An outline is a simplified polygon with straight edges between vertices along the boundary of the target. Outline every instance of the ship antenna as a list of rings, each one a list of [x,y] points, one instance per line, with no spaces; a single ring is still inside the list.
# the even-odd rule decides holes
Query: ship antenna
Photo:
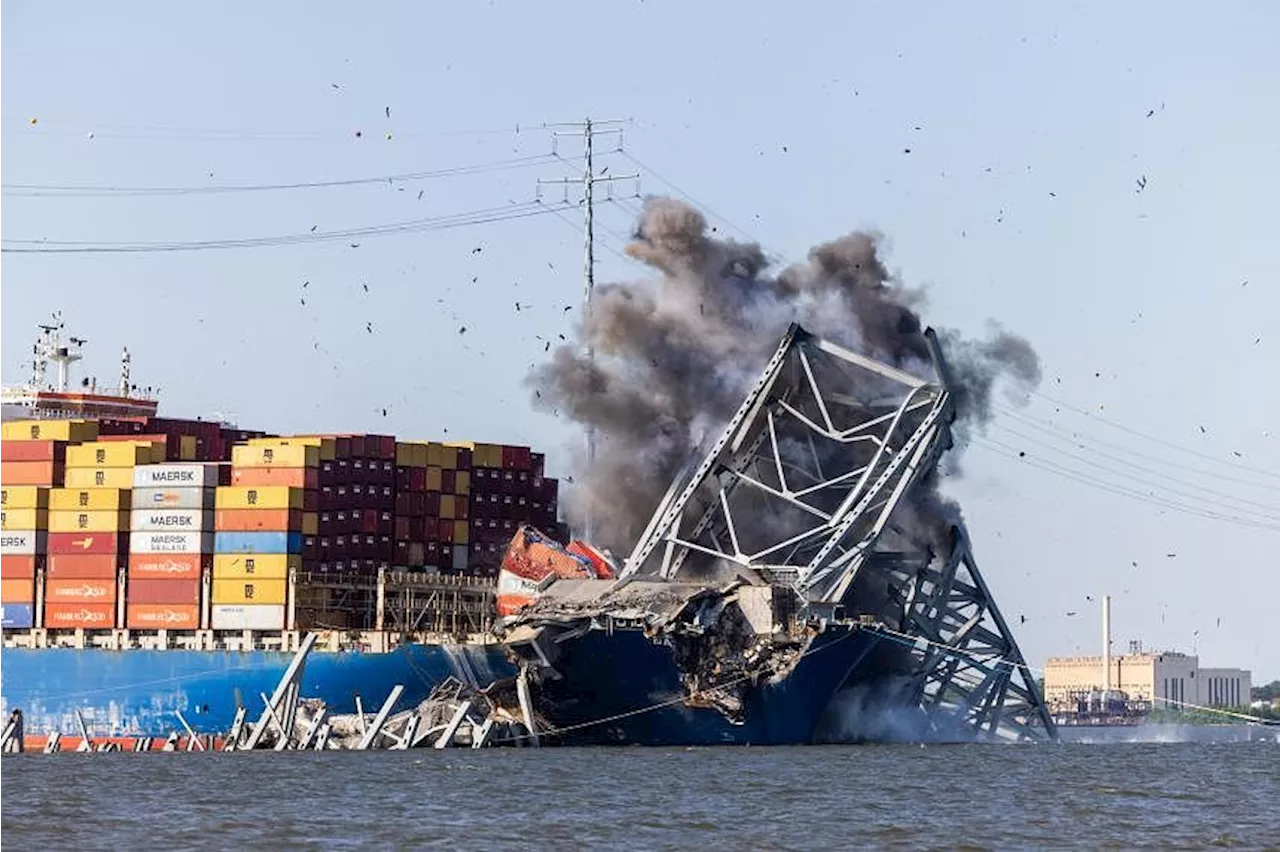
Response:
[[[130,385],[130,371],[131,357],[128,349],[125,346],[122,350],[120,366],[121,371],[120,376],[120,396],[129,397]]]

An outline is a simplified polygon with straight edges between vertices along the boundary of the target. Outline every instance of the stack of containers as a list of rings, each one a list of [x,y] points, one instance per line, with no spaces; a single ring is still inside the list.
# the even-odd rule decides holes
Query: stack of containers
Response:
[[[428,460],[427,477],[428,501],[426,521],[428,537],[427,550],[427,565],[452,573],[466,573],[470,562],[470,499],[474,444],[432,443],[428,443]],[[438,512],[434,514],[430,511],[437,501],[432,495],[438,493]]]
[[[50,629],[111,629],[122,623],[119,589],[120,572],[129,552],[131,493],[135,467],[164,460],[165,444],[161,441],[106,442],[98,441],[67,447],[65,487],[50,490],[48,556],[44,598],[43,627]]]
[[[557,523],[558,480],[544,477],[545,456],[526,447],[476,443],[473,456],[471,507],[472,515],[471,528],[473,539],[471,549],[473,574],[495,576],[508,544],[521,524],[531,524],[546,535],[564,541],[567,531]]]
[[[395,510],[394,521],[395,550],[394,565],[418,570],[426,566],[427,524],[427,496],[428,444],[424,442],[398,442],[397,446]],[[433,515],[438,516],[440,495],[436,494]]]
[[[62,485],[64,480],[66,449],[71,444],[96,438],[98,427],[94,420],[24,420],[0,424],[0,481],[4,486],[0,540],[0,620],[4,628],[29,628],[38,624],[34,580],[45,568],[48,539],[47,517],[49,488]]]
[[[305,486],[316,481],[324,440],[263,439],[232,447],[231,483],[217,488],[211,602],[211,627],[216,630],[284,630],[289,576],[302,568],[303,537],[316,535],[318,491]]]
[[[0,488],[0,625],[4,628],[25,629],[35,626],[35,579],[37,570],[43,568],[47,541],[47,516],[49,488],[22,485]]]
[[[136,630],[187,630],[201,628],[201,590],[204,574],[212,568],[213,555],[215,491],[222,468],[216,464],[186,463],[140,465],[134,470],[131,527],[126,594],[126,627]]]

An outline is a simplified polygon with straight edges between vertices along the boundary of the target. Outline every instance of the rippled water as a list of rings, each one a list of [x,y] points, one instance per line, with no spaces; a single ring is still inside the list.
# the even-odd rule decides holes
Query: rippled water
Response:
[[[1128,848],[1280,847],[1280,748],[1275,743],[994,746],[538,750],[199,754],[7,755],[0,766],[0,833],[8,849],[397,849],[434,847],[484,849],[574,848],[671,849],[1023,848],[1030,847]]]

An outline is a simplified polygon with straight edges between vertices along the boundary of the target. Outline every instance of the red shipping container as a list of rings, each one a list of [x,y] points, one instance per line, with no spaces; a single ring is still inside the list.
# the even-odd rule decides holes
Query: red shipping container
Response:
[[[22,555],[2,555],[0,559],[0,579],[31,579],[35,577],[36,561],[37,557]]]
[[[64,473],[64,463],[60,461],[0,461],[0,482],[7,486],[31,485],[36,486],[53,486],[62,484]]]
[[[441,474],[442,485],[440,490],[445,494],[454,494],[456,487],[456,471],[448,469],[444,469]]]
[[[299,510],[277,509],[222,509],[215,512],[215,526],[218,531],[239,532],[282,531],[301,531],[304,513]]]
[[[151,580],[156,581],[198,580],[204,567],[211,565],[212,557],[199,554],[149,554],[131,553],[128,562],[128,575],[131,586],[134,582]]]
[[[50,580],[106,580],[114,584],[118,567],[118,558],[116,554],[55,554],[48,557],[47,574]]]
[[[200,579],[130,579],[126,591],[126,604],[183,604],[198,605],[200,601],[201,583]]]
[[[168,604],[130,604],[126,607],[126,627],[131,630],[187,630],[198,629],[200,625],[198,605]]]
[[[406,540],[410,538],[410,520],[408,517],[398,516],[395,519],[394,535],[399,540]]]
[[[54,579],[51,574],[45,585],[44,598],[47,606],[53,604],[75,604],[96,605],[116,602],[117,587],[115,579]]]
[[[354,459],[358,458],[362,459],[366,457],[366,451],[365,436],[361,435],[349,435],[348,439],[350,443],[350,448],[349,457]]]
[[[75,603],[46,603],[44,610],[44,627],[51,629],[70,629],[75,628],[98,629],[112,629],[116,623],[116,603],[97,603],[93,604]]]
[[[473,459],[471,450],[467,448],[459,448],[457,459],[457,470],[468,470],[471,468]]]
[[[35,462],[64,461],[67,442],[50,440],[5,440],[0,442],[0,461],[9,462]]]
[[[366,451],[366,457],[382,460],[395,460],[395,447],[396,441],[394,436],[382,435],[370,435],[365,437]]]
[[[454,523],[452,519],[440,519],[437,523],[438,535],[439,539],[445,542],[453,542]]]
[[[137,418],[107,418],[98,420],[99,436],[134,435],[142,434],[147,428],[147,417]]]
[[[50,533],[48,537],[48,553],[52,555],[57,554],[107,554],[126,553],[128,549],[128,534],[122,535],[115,533],[73,533]]]

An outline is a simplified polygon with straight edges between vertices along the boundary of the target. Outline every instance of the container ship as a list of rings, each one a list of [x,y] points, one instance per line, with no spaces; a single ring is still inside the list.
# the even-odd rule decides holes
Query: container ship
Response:
[[[0,430],[0,599],[3,633],[0,709],[22,709],[27,733],[76,732],[82,721],[91,736],[162,735],[177,728],[177,711],[200,733],[226,732],[241,706],[253,713],[275,685],[306,631],[320,634],[301,689],[339,712],[354,712],[359,700],[379,704],[397,683],[405,686],[401,705],[413,705],[449,676],[480,687],[514,671],[490,630],[495,616],[495,575],[510,538],[527,522],[565,541],[568,530],[557,522],[558,480],[545,476],[543,455],[523,446],[410,440],[367,434],[276,436],[219,422],[158,417],[157,395],[131,381],[129,353],[122,355],[119,386],[104,391],[93,379],[72,380],[85,340],[68,336],[57,314],[35,343],[30,382],[3,390],[4,420]]]

